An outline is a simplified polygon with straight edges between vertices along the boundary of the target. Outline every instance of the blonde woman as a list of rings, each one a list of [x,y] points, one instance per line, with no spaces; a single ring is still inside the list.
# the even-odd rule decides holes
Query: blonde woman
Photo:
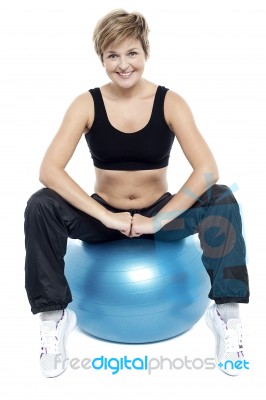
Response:
[[[190,109],[182,97],[173,91],[142,78],[150,50],[148,38],[149,29],[145,18],[137,12],[131,13],[124,10],[115,10],[102,18],[96,26],[93,38],[96,51],[109,79],[105,85],[91,89],[76,97],[68,109],[58,131],[46,152],[40,167],[40,180],[45,187],[32,195],[28,202],[25,213],[26,273],[26,289],[33,314],[39,314],[41,330],[41,368],[44,375],[50,378],[59,375],[66,369],[67,362],[55,363],[55,359],[64,361],[66,357],[65,341],[68,335],[75,325],[75,314],[67,308],[72,299],[70,290],[64,274],[64,259],[68,236],[92,243],[122,239],[128,240],[138,237],[169,241],[178,240],[198,232],[203,252],[202,260],[211,280],[210,298],[215,302],[207,311],[207,320],[217,339],[217,361],[223,363],[228,359],[235,361],[244,359],[238,303],[248,303],[249,296],[248,279],[245,258],[245,245],[241,230],[241,221],[238,204],[228,186],[217,184],[218,170],[213,154],[197,128]],[[83,135],[86,139],[95,169],[95,193],[90,194],[69,176],[65,169]],[[168,163],[173,141],[177,140],[192,168],[192,173],[174,195],[168,192],[167,177]],[[230,374],[235,374],[234,368],[226,370]]]

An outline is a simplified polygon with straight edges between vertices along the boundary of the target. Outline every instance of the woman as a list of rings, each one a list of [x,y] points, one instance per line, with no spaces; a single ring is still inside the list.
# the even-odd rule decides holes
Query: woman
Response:
[[[212,287],[209,296],[216,303],[207,311],[207,322],[218,339],[217,360],[222,363],[229,358],[234,361],[243,359],[241,332],[241,323],[239,319],[238,303],[247,303],[249,298],[248,277],[245,262],[245,245],[241,231],[241,221],[237,202],[228,187],[216,184],[218,177],[218,169],[211,151],[196,127],[191,111],[185,101],[177,93],[146,80],[142,76],[149,53],[148,30],[147,22],[141,14],[115,10],[98,22],[93,37],[96,51],[110,80],[107,84],[82,94],[72,102],[54,139],[46,152],[40,168],[40,180],[45,187],[36,193],[29,199],[25,213],[26,261],[26,289],[33,314],[40,313],[41,335],[41,367],[45,377],[57,376],[65,370],[66,363],[58,361],[66,359],[65,340],[75,324],[75,314],[66,308],[72,298],[64,273],[64,257],[68,237],[94,242],[142,237],[159,240],[177,240],[198,232],[203,252],[203,263],[210,277]],[[95,193],[90,196],[66,173],[65,169],[84,133],[95,168]],[[172,144],[176,137],[193,170],[184,185],[173,195],[167,192],[167,167]],[[222,245],[217,246],[217,239],[223,239]],[[232,367],[227,373],[236,373]]]

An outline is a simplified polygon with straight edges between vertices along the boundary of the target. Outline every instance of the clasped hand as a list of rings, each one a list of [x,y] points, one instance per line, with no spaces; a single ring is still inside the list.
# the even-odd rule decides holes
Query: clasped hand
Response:
[[[115,213],[109,212],[104,222],[103,222],[105,226],[110,227],[108,228],[119,230],[123,234],[129,237],[129,238],[142,236],[140,235],[145,234],[153,234],[157,232],[160,228],[159,224],[157,223],[154,217],[152,218],[146,217],[139,214],[134,214],[133,216],[128,212]]]

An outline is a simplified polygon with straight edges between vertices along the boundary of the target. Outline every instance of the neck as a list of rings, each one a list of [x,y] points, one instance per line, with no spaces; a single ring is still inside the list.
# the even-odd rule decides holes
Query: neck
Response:
[[[143,79],[141,79],[137,84],[129,88],[123,88],[113,83],[112,82],[108,85],[113,94],[114,95],[120,98],[129,99],[130,99],[139,95],[147,85],[149,83],[145,80]]]

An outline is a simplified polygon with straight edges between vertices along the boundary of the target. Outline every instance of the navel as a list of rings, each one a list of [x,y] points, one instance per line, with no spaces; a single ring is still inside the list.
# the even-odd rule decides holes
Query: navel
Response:
[[[130,197],[130,200],[134,200],[135,198],[132,194]]]

